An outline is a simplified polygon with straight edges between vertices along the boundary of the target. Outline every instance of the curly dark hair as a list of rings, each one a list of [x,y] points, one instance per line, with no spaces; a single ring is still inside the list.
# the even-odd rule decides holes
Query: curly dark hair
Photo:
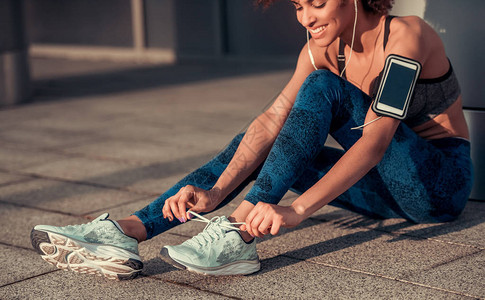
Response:
[[[363,6],[366,11],[371,12],[375,14],[387,14],[392,7],[394,3],[394,0],[361,0]],[[278,0],[255,0],[255,1],[258,5],[262,5],[266,8]]]

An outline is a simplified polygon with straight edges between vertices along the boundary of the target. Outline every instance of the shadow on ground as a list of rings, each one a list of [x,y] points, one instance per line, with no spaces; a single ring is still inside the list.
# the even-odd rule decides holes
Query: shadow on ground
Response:
[[[250,62],[212,61],[192,63],[188,61],[167,65],[146,65],[118,70],[104,71],[97,71],[89,74],[71,75],[33,80],[33,96],[31,102],[52,101],[64,101],[69,98],[125,92],[161,87],[178,85],[202,81],[215,80],[220,78],[224,79],[251,74],[265,73],[291,69],[293,64],[286,63],[260,63]]]

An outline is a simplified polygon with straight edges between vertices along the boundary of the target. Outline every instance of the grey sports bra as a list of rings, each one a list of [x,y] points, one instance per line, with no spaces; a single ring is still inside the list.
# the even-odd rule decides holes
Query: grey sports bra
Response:
[[[411,128],[422,124],[432,119],[443,112],[456,101],[461,92],[459,84],[450,62],[450,66],[447,73],[437,78],[429,79],[418,79],[415,87],[414,92],[408,112],[408,116],[403,122],[407,124]],[[344,43],[340,39],[338,62],[339,73],[341,73],[345,65]],[[386,47],[390,31],[390,23],[394,16],[387,16],[385,22],[384,38],[383,47]],[[342,77],[346,79],[346,74],[344,70]],[[376,80],[376,88],[379,80]]]

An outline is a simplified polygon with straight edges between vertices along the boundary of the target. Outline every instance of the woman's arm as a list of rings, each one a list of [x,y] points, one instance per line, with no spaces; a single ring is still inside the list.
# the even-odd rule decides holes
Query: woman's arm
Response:
[[[177,219],[185,220],[187,204],[196,212],[204,212],[211,211],[251,174],[264,160],[267,156],[275,140],[284,124],[293,105],[300,87],[306,78],[313,70],[307,51],[305,46],[301,51],[295,71],[292,77],[288,83],[272,105],[252,122],[248,128],[233,157],[226,168],[210,191],[204,191],[191,186],[184,187],[175,195],[167,199],[163,208],[164,216],[172,220],[174,215]]]
[[[297,225],[316,211],[336,198],[348,189],[363,177],[372,168],[380,162],[400,122],[401,121],[388,117],[383,118],[365,127],[362,136],[339,160],[324,177],[323,177],[309,189],[295,200],[292,205],[286,207],[259,202],[249,214],[246,220],[246,225],[242,229],[246,231],[253,236],[261,237],[265,234],[270,233],[274,235],[279,232],[280,227],[292,227]],[[366,117],[366,122],[374,119],[378,116],[371,110],[369,110]]]
[[[248,128],[233,158],[213,188],[220,190],[220,202],[247,178],[264,160],[267,156],[274,142],[285,122],[290,112],[295,100],[299,89],[308,75],[314,70],[310,62],[306,46],[304,46],[300,53],[295,71],[291,79],[277,98],[270,108],[256,118]]]

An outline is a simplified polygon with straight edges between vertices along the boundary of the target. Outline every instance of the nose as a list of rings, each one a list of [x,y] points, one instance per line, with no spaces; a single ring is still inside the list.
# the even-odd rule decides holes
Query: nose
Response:
[[[301,21],[301,24],[305,27],[311,27],[315,24],[316,20],[316,16],[313,13],[311,9],[303,9]]]

